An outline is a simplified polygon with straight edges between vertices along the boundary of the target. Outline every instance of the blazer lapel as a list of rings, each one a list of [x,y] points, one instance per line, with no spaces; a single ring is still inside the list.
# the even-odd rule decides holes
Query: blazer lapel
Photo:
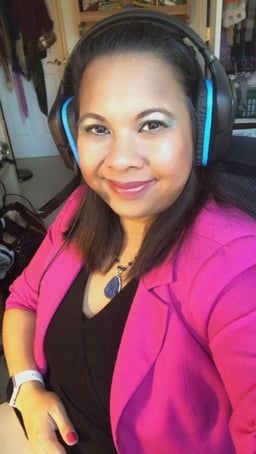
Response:
[[[132,304],[123,334],[118,354],[112,382],[112,387],[110,399],[110,407],[111,421],[115,442],[117,437],[118,422],[127,403],[142,381],[156,360],[163,344],[168,324],[169,316],[169,307],[167,303],[167,294],[161,290],[161,294],[165,293],[165,298],[157,296],[157,289],[153,289],[149,290],[145,288],[145,281],[141,280]]]

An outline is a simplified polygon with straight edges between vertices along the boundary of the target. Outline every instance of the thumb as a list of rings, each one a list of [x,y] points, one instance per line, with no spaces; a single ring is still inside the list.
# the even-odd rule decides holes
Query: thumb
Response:
[[[75,430],[73,425],[68,417],[64,407],[59,401],[59,405],[51,412],[51,416],[54,420],[56,426],[64,442],[69,445],[75,445],[78,441],[78,436]]]

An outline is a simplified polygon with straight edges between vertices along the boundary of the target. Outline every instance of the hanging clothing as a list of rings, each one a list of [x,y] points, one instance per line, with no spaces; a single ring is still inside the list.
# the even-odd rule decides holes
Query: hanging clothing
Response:
[[[18,98],[19,109],[23,120],[25,120],[28,116],[29,112],[24,90],[22,81],[21,74],[19,73],[15,73],[14,71],[13,76],[14,84],[16,92],[17,100]]]
[[[22,74],[32,81],[37,97],[40,109],[46,116],[48,112],[47,97],[43,67],[41,60],[47,56],[46,50],[57,40],[53,30],[53,22],[50,17],[44,0],[26,0],[26,3],[22,0],[0,0],[1,16],[5,25],[11,51],[10,60],[13,70],[17,74]],[[3,65],[6,76],[6,80],[9,84],[12,79],[11,74],[8,70],[8,65],[5,64],[6,60],[6,56],[3,51],[5,49],[2,43],[3,41],[0,27],[0,61]],[[26,107],[24,101],[24,92],[22,93],[21,80],[18,76],[15,85],[18,89],[17,93],[19,105],[23,110],[21,112],[22,116],[26,116]],[[22,41],[23,57],[20,56],[21,46],[17,46],[17,41]],[[25,71],[20,62],[21,61],[26,63]],[[41,42],[45,45],[43,49]]]
[[[236,68],[236,72],[248,71],[256,68],[256,0],[248,0],[246,4],[246,19],[241,22],[234,27],[234,38],[232,50],[232,59]]]
[[[25,96],[21,75],[24,75],[24,70],[20,64],[20,60],[17,51],[16,43],[21,39],[15,23],[11,3],[4,0],[0,0],[0,61],[4,72],[6,85],[9,90],[15,89],[19,107],[22,119],[25,119],[28,115],[28,108]]]
[[[222,21],[223,27],[228,28],[235,25],[237,23],[241,22],[246,16],[246,1],[244,0],[223,0],[223,4]]]
[[[245,35],[244,40],[245,38],[245,42],[252,42],[253,39],[255,34],[256,14],[256,0],[248,0],[246,10],[246,18],[244,22]]]
[[[44,0],[26,0],[24,3],[24,0],[12,0],[13,8],[17,25],[19,30],[23,36],[23,40],[27,42],[30,41],[37,40],[41,35],[44,31],[47,32],[53,28],[53,23],[49,16],[47,8]]]
[[[11,52],[9,44],[7,37],[4,21],[0,10],[0,66],[2,66],[5,80],[7,88],[12,91],[13,86],[12,75],[10,70],[9,63],[11,56]]]
[[[29,81],[31,77],[37,97],[40,109],[46,116],[48,112],[47,97],[44,74],[41,58],[46,56],[45,52],[41,55],[38,43],[41,34],[48,33],[53,30],[53,23],[49,16],[47,8],[44,0],[26,0],[26,3],[22,0],[12,0],[12,2],[15,19],[18,29],[22,35],[24,46],[24,50]]]
[[[38,103],[41,111],[47,116],[48,111],[47,96],[45,82],[44,73],[37,41],[34,40],[29,42],[24,43],[24,51],[26,60],[26,64],[28,73],[28,80],[32,80],[37,97]]]

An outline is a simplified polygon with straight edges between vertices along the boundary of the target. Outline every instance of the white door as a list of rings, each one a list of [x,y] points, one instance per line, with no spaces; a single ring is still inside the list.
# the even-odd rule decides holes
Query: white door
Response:
[[[222,19],[222,8],[223,0],[210,0],[210,31],[210,44],[213,51],[215,55],[219,58],[220,56],[220,47]]]
[[[53,141],[48,128],[46,116],[40,110],[32,82],[28,82],[23,76],[22,79],[29,113],[25,121],[20,112],[15,90],[9,91],[6,86],[2,70],[0,72],[0,97],[7,128],[15,158],[39,157],[44,156],[57,155],[58,151]],[[46,0],[48,7],[50,16],[54,23],[54,30],[57,37],[57,42],[47,50],[47,58],[42,60],[44,70],[48,104],[48,110],[49,110],[55,98],[62,75],[67,57],[66,52],[65,39],[63,32],[61,13],[59,9],[58,0]]]
[[[189,24],[199,35],[205,42],[209,40],[209,44],[212,50],[217,57],[219,56],[220,48],[220,39],[222,8],[222,4],[223,0],[190,0],[191,8],[191,13],[190,17]],[[210,29],[210,34],[207,33],[207,25],[208,25]],[[210,10],[208,15],[207,10]],[[207,24],[207,17],[209,23]]]

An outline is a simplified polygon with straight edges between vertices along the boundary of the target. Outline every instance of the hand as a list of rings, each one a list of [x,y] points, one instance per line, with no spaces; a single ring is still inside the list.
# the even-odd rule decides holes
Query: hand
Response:
[[[59,442],[56,435],[56,430],[59,430],[61,437],[67,445],[73,445],[77,443],[78,439],[73,426],[67,415],[64,407],[56,394],[45,390],[39,383],[34,382],[30,382],[23,385],[17,400],[17,407],[21,412],[29,441],[31,452],[34,454],[65,454],[66,450]]]

